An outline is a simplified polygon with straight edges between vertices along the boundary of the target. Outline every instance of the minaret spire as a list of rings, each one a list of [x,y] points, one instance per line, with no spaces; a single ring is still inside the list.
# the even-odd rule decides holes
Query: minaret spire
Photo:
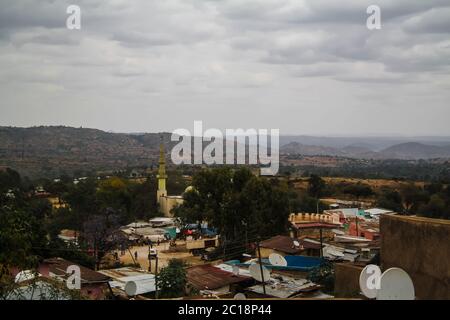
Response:
[[[157,202],[160,203],[160,197],[165,196],[167,196],[166,185],[166,181],[167,177],[165,167],[165,152],[163,140],[163,138],[161,135],[160,140],[160,145],[159,166],[158,173],[157,177],[158,181]]]

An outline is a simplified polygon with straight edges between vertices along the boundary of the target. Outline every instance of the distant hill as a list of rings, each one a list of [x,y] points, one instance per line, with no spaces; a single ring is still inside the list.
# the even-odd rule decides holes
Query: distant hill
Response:
[[[0,127],[0,165],[8,166],[19,171],[24,175],[35,176],[57,176],[63,173],[72,173],[76,171],[85,172],[91,170],[115,170],[131,166],[147,166],[156,165],[159,152],[160,133],[132,134],[110,133],[95,129],[65,127],[61,126],[55,127],[41,127],[27,128]],[[163,138],[166,144],[169,144],[170,137],[169,133],[163,133]]]
[[[29,128],[7,127],[0,127],[0,167],[10,167],[25,175],[32,177],[55,177],[65,173],[79,175],[95,171],[119,170],[129,167],[139,167],[156,168],[158,159],[160,136],[162,136],[168,153],[175,142],[170,142],[170,133],[136,133],[130,134],[105,132],[97,129],[67,127],[63,126],[42,126]],[[361,159],[414,159],[450,158],[450,140],[444,137],[428,138],[421,138],[416,141],[403,141],[399,138],[336,138],[301,136],[280,136],[280,152],[284,154],[343,157]]]
[[[414,142],[408,142],[394,145],[379,151],[373,151],[365,147],[349,146],[342,148],[336,148],[313,145],[304,145],[297,142],[290,142],[280,148],[280,152],[284,154],[295,154],[309,156],[315,155],[320,156],[326,155],[329,156],[338,156],[363,159],[395,159],[412,160],[425,159],[446,158],[450,158],[450,146],[437,146]]]
[[[286,145],[292,142],[296,142],[305,145],[330,147],[340,149],[350,146],[361,147],[368,149],[371,151],[380,151],[395,145],[409,142],[413,142],[436,146],[450,146],[450,137],[446,136],[430,136],[426,137],[422,136],[412,137],[390,137],[386,136],[378,137],[373,136],[365,137],[329,137],[313,136],[299,135],[295,136],[283,135],[280,138],[280,146]]]
[[[385,149],[379,152],[384,158],[401,159],[421,159],[444,158],[450,158],[450,146],[445,147],[430,145],[423,144],[421,143],[409,142],[395,145]]]
[[[296,142],[291,142],[281,147],[280,151],[283,153],[295,154],[299,154],[308,156],[319,155],[342,156],[346,153],[336,148],[324,146],[312,145],[306,145]]]

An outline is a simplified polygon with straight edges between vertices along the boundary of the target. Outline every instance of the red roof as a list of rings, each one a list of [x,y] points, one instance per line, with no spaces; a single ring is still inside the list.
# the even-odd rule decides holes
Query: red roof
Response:
[[[310,223],[292,223],[295,228],[298,229],[318,228],[327,228],[331,229],[339,227],[339,225],[335,224],[324,223],[318,222],[314,222]]]
[[[239,275],[235,275],[232,273],[213,266],[209,264],[205,265],[200,265],[191,267],[187,269],[187,279],[190,284],[194,287],[199,290],[212,290],[221,288],[227,285],[248,281],[252,281],[251,277]]]

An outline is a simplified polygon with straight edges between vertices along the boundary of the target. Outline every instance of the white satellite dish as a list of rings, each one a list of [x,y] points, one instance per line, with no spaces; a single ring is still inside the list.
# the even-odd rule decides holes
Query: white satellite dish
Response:
[[[379,267],[375,265],[366,265],[360,274],[359,279],[359,283],[361,292],[368,298],[371,299],[376,298],[378,289],[377,288],[377,283],[371,283],[375,280],[376,281],[380,281],[376,278],[381,276],[381,271]],[[369,288],[370,284],[372,284],[371,288]]]
[[[15,277],[15,283],[19,283],[25,281],[31,280],[35,278],[35,274],[30,270],[23,270],[25,271],[20,271]]]
[[[255,263],[250,265],[249,268],[250,275],[256,280],[260,282],[263,282],[262,279],[264,279],[264,283],[270,279],[270,273],[268,269],[263,266],[262,267],[262,275],[261,272],[261,268],[259,264]]]
[[[269,255],[269,261],[272,265],[277,266],[287,266],[287,262],[285,258],[279,254],[273,253]]]
[[[300,243],[296,240],[294,240],[293,243],[295,247],[300,247]]]
[[[377,292],[376,296],[377,300],[415,300],[415,293],[414,286],[412,280],[408,274],[403,270],[399,268],[390,268],[385,271],[381,276],[380,283],[380,288]]]
[[[234,296],[234,300],[245,300],[246,298],[246,296],[242,293],[238,293]]]

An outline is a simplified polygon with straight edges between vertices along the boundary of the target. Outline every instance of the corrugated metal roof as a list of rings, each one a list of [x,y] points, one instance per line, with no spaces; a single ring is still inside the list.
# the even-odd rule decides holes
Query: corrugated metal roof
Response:
[[[191,267],[187,269],[187,279],[190,284],[199,290],[211,290],[218,289],[231,284],[243,282],[248,281],[252,281],[251,277],[240,275],[235,275],[231,272],[227,271],[223,268],[218,267],[209,264],[205,265],[200,265]]]
[[[288,254],[297,254],[301,253],[305,249],[320,249],[320,244],[318,245],[314,243],[309,242],[292,238],[287,236],[278,235],[271,238],[260,243],[260,247],[267,248],[282,252]],[[297,240],[300,244],[299,248],[295,246],[293,241]]]
[[[44,260],[43,263],[47,264],[49,268],[49,271],[58,277],[64,278],[68,276],[67,272],[67,268],[73,265],[77,265],[80,269],[81,275],[80,273],[82,283],[98,283],[107,282],[110,278],[101,273],[95,271],[67,260],[60,258],[50,258]]]
[[[288,277],[283,276],[279,276],[275,278],[273,277],[269,279],[265,286],[266,291],[266,295],[284,299],[288,298],[300,292],[305,291],[318,290],[319,286],[305,279],[295,279]],[[256,293],[263,294],[263,286],[260,284],[247,288],[248,291],[251,291]]]

